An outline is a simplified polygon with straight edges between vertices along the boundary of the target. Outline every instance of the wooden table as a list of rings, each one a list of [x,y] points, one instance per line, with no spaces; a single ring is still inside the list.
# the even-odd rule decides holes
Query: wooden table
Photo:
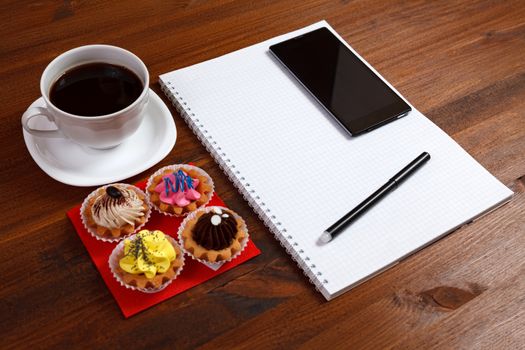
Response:
[[[525,2],[517,1],[278,1],[82,1],[45,2],[4,0],[1,5],[0,60],[2,119],[0,130],[1,179],[0,262],[0,331],[2,348],[115,348],[279,348],[434,348],[525,348],[525,74]],[[93,188],[77,188],[56,182],[37,167],[24,146],[20,123],[21,114],[39,95],[39,78],[46,65],[58,54],[73,47],[91,43],[107,43],[127,48],[142,58],[150,70],[153,90],[160,94],[157,75],[230,52],[323,19],[327,21],[418,108],[459,143],[490,172],[517,193],[509,204],[452,234],[333,301],[327,302],[317,293],[219,169],[172,107],[178,130],[177,147],[157,166],[192,161],[209,172],[216,182],[219,195],[247,220],[253,239],[263,252],[262,256],[125,321],[64,212],[81,201]],[[149,175],[150,170],[126,181],[136,181]]]

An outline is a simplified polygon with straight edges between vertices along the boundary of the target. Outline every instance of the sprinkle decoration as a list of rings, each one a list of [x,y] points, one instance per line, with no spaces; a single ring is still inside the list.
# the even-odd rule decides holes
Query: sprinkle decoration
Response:
[[[199,185],[199,178],[194,179],[182,170],[178,170],[169,173],[163,176],[162,181],[155,187],[155,191],[160,194],[160,200],[164,203],[181,207],[187,206],[194,201],[199,199],[201,195],[196,189]]]
[[[169,177],[164,178],[165,190],[166,196],[169,196],[170,189],[174,194],[180,191],[183,192],[186,190],[185,187],[188,189],[194,189],[193,183],[193,179],[189,176],[185,174],[182,170],[177,170],[179,171],[173,173],[175,180],[175,185]]]

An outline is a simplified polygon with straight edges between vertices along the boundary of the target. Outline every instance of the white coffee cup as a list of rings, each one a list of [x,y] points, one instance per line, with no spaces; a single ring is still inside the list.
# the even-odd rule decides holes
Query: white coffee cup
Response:
[[[137,56],[130,52],[118,47],[107,45],[87,45],[70,50],[56,57],[45,69],[40,80],[40,89],[46,107],[31,107],[22,115],[22,125],[27,132],[38,137],[62,138],[66,137],[79,144],[98,149],[105,149],[114,147],[133,134],[139,128],[144,116],[144,109],[148,103],[149,89],[149,74],[145,65]],[[97,62],[103,62],[126,67],[137,75],[143,83],[143,90],[140,95],[132,104],[121,110],[110,114],[98,116],[81,116],[68,113],[55,106],[50,100],[50,90],[59,77],[71,69],[77,66]],[[43,130],[35,129],[30,126],[30,119],[43,116],[56,125],[57,129],[53,130]]]

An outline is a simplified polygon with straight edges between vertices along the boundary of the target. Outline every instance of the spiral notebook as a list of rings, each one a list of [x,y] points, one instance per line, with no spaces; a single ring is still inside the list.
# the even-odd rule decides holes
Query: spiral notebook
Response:
[[[164,91],[197,136],[262,220],[325,298],[330,299],[392,266],[407,256],[510,199],[512,192],[491,175],[443,131],[415,109],[407,116],[359,137],[350,137],[288,72],[273,58],[268,49],[270,45],[324,26],[335,32],[327,22],[323,21],[307,27],[205,62],[161,75],[160,82]],[[433,157],[426,165],[329,244],[319,246],[318,239],[323,231],[379,187],[424,150]]]

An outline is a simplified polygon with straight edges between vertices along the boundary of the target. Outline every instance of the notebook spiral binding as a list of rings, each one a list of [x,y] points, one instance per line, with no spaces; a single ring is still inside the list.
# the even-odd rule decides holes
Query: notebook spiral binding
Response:
[[[165,83],[160,79],[161,88],[165,94],[183,118],[192,131],[212,156],[221,169],[226,174],[242,196],[254,210],[264,224],[278,240],[280,244],[303,271],[304,274],[319,292],[329,281],[322,278],[322,272],[318,270],[314,262],[307,256],[305,252],[287,231],[283,224],[273,215],[260,196],[254,189],[250,189],[250,184],[236,167],[233,161],[227,157],[221,148],[205,128],[198,118],[184,99],[169,81]]]

